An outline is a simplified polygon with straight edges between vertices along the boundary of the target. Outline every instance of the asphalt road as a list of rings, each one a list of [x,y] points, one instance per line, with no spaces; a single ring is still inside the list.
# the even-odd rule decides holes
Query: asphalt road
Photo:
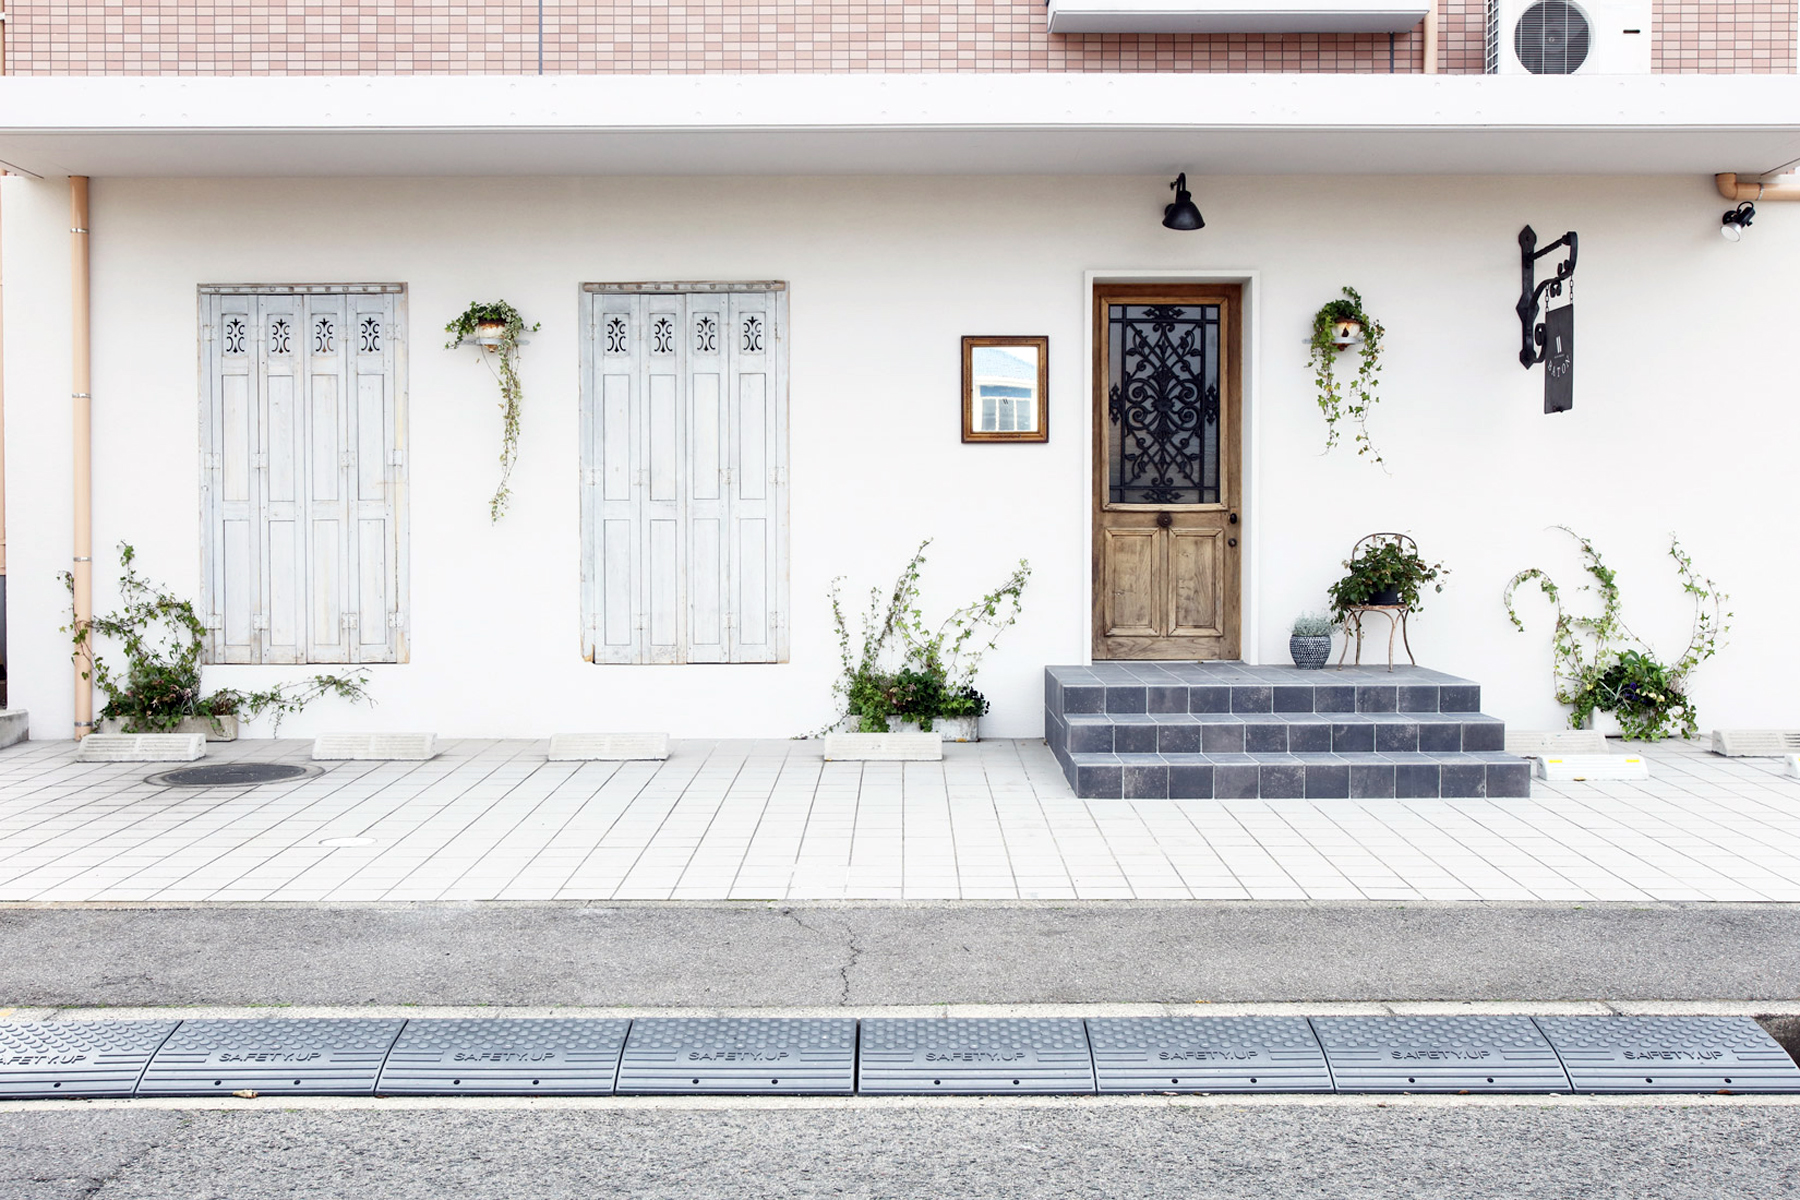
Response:
[[[1025,1107],[998,1102],[982,1108],[909,1107],[823,1110],[174,1112],[143,1109],[0,1113],[0,1196],[8,1200],[241,1200],[269,1197],[401,1200],[591,1200],[599,1196],[793,1200],[930,1196],[933,1200],[1094,1197],[1260,1200],[1487,1200],[1612,1198],[1760,1200],[1800,1195],[1796,1107],[1419,1106],[1148,1108],[1079,1104]]]
[[[1080,904],[782,905],[759,904],[77,907],[0,907],[0,1006],[246,1004],[447,1004],[742,1007],[964,1003],[1515,999],[1792,1000],[1800,996],[1800,905],[1545,905],[1088,902]]]

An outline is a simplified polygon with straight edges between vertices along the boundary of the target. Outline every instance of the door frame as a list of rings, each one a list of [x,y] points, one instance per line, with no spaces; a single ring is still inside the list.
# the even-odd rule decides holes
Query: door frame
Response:
[[[1241,370],[1242,411],[1240,456],[1243,554],[1239,579],[1240,657],[1247,664],[1261,663],[1259,607],[1261,580],[1262,517],[1261,472],[1259,468],[1260,433],[1261,299],[1259,271],[1252,269],[1116,269],[1090,269],[1083,275],[1083,385],[1081,393],[1084,408],[1080,479],[1081,563],[1087,586],[1081,597],[1082,663],[1093,664],[1092,614],[1094,545],[1094,478],[1098,415],[1094,401],[1096,360],[1095,334],[1095,285],[1185,285],[1234,284],[1242,287]]]

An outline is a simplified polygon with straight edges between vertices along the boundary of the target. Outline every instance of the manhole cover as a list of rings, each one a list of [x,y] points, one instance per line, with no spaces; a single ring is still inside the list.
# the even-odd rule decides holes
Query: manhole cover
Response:
[[[603,1095],[612,1093],[629,1022],[621,1019],[489,1019],[410,1020],[386,1060],[376,1091],[383,1094],[566,1094]]]
[[[1085,1027],[1079,1018],[887,1018],[865,1020],[861,1026],[859,1090],[866,1093],[961,1094],[1022,1093],[1094,1093],[1095,1079]]]
[[[1323,1054],[1305,1017],[1184,1017],[1180,1018],[1108,1018],[1087,1020],[1099,1092],[1331,1092],[1332,1082]]]
[[[617,1089],[620,1093],[850,1094],[854,1087],[856,1022],[846,1018],[656,1018],[634,1020],[622,1058]]]
[[[162,787],[196,787],[243,786],[287,781],[322,773],[319,768],[300,765],[263,762],[216,762],[200,764],[160,773],[149,778],[147,782]]]

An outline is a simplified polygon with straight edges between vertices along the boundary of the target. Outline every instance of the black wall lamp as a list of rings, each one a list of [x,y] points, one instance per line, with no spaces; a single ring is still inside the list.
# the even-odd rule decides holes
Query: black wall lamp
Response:
[[[1744,231],[1752,224],[1755,214],[1754,204],[1749,201],[1744,201],[1722,215],[1720,234],[1731,243],[1740,241]]]
[[[1542,362],[1545,366],[1545,413],[1568,411],[1572,406],[1573,319],[1573,279],[1578,259],[1578,233],[1571,231],[1541,249],[1537,248],[1537,234],[1527,225],[1518,234],[1521,265],[1521,293],[1516,308],[1521,324],[1522,343],[1518,361],[1528,369]],[[1567,247],[1568,259],[1557,264],[1555,276],[1541,282],[1535,282],[1535,261],[1556,250]],[[1561,297],[1567,288],[1570,303],[1545,312],[1543,322],[1537,320],[1543,295]]]
[[[1205,223],[1202,215],[1194,203],[1187,188],[1184,171],[1168,186],[1176,192],[1175,200],[1166,206],[1162,223],[1165,228],[1181,231],[1191,231],[1204,228]]]

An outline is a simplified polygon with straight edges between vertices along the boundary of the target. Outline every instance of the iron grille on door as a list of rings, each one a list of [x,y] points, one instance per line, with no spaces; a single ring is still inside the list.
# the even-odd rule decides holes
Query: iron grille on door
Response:
[[[202,609],[210,628],[209,661],[217,663],[343,663],[403,661],[406,656],[403,552],[404,422],[400,380],[402,295],[399,285],[201,288],[202,353],[203,547]]]
[[[784,284],[585,285],[582,452],[584,656],[597,663],[741,663],[786,661],[786,408]]]

